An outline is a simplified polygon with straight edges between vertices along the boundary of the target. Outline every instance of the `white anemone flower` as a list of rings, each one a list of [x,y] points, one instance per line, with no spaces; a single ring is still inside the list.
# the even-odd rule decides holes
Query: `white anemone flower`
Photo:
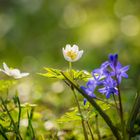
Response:
[[[81,58],[83,54],[83,50],[80,50],[79,52],[79,47],[77,45],[73,45],[71,48],[71,45],[67,44],[65,48],[64,50],[64,48],[62,49],[63,53],[65,59],[70,62],[74,62],[80,59]]]
[[[29,73],[21,73],[19,69],[12,69],[7,66],[6,63],[3,63],[3,69],[0,69],[0,71],[1,71],[7,75],[12,77],[16,79],[19,79],[25,77],[29,75]]]

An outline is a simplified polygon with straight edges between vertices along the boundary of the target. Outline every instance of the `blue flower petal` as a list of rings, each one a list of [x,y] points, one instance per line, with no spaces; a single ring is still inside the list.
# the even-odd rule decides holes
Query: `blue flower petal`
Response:
[[[107,93],[106,92],[106,88],[104,87],[97,90],[99,91],[99,92],[103,94]]]
[[[128,78],[128,74],[124,73],[122,73],[121,76],[127,78]]]
[[[107,100],[109,97],[110,99],[110,95],[109,91],[106,95]]]
[[[128,71],[130,66],[128,65],[128,66],[123,67],[122,66],[121,71],[124,72]]]
[[[94,80],[89,80],[87,83],[87,87],[92,91],[94,91],[94,90],[96,86]]]

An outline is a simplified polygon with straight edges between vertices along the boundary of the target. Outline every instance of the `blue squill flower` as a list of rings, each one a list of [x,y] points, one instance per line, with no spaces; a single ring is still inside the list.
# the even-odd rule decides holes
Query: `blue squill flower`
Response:
[[[129,69],[130,66],[129,65],[127,66],[122,67],[122,65],[118,63],[118,65],[116,67],[115,74],[119,84],[121,83],[122,77],[127,78],[128,78],[128,74],[126,73]]]
[[[86,84],[87,87],[81,86],[81,89],[89,96],[93,98],[97,97],[96,96],[94,93],[94,91],[97,85],[96,84],[95,80],[91,79],[87,82],[87,86]],[[84,99],[84,106],[86,102],[86,99]]]
[[[116,88],[117,84],[115,80],[114,81],[111,77],[107,77],[104,81],[104,87],[97,90],[99,91],[99,92],[106,95],[106,98],[109,98],[111,94],[115,94],[118,95],[118,89]]]
[[[90,79],[87,83],[87,87],[85,87],[81,86],[81,89],[88,95],[93,98],[97,97],[96,96],[94,93],[95,89],[98,88],[97,90],[101,93],[106,95],[106,98],[109,98],[111,94],[115,94],[118,95],[118,91],[117,87],[118,85],[116,84],[120,84],[122,79],[122,77],[127,78],[128,78],[127,72],[129,68],[129,66],[124,66],[124,68],[118,60],[118,54],[110,54],[109,56],[109,60],[101,64],[100,68],[94,69],[92,72],[93,79]],[[84,104],[86,103],[86,99],[84,99]]]
[[[114,54],[110,54],[109,57],[110,66],[112,70],[111,73],[111,75],[115,77],[119,84],[121,83],[122,77],[127,78],[128,78],[128,75],[125,73],[129,70],[129,66],[125,66],[123,67],[119,61],[118,63],[118,55],[116,54],[112,55]]]

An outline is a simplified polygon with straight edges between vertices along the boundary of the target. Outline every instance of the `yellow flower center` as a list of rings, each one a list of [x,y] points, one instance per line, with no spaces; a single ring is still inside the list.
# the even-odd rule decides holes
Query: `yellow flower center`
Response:
[[[77,53],[76,53],[72,51],[68,51],[67,54],[67,56],[71,58],[73,60],[77,57]]]

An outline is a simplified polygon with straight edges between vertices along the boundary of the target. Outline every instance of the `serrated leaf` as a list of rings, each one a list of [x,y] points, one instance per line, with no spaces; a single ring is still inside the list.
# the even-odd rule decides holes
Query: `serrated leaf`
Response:
[[[40,75],[50,78],[64,79],[64,77],[61,73],[61,70],[57,69],[49,68],[43,68],[48,72],[44,73],[40,73]]]
[[[76,70],[72,69],[71,71],[73,76],[73,79],[76,80],[82,80],[87,81],[90,77],[91,79],[91,74],[89,72],[82,70],[78,71],[80,70]]]
[[[76,70],[72,69],[73,70],[67,70],[63,72],[68,75],[70,76],[68,77],[70,77],[74,80],[82,80],[87,81],[90,77],[91,79],[91,74],[89,72],[82,70],[78,71],[80,70]],[[63,75],[62,76],[62,71],[58,69],[48,68],[43,68],[48,72],[44,73],[39,73],[40,75],[50,78],[65,79]]]
[[[78,111],[77,107],[72,107],[74,108],[70,108],[68,112],[67,112],[56,121],[59,123],[61,123],[75,121],[80,121],[81,119],[81,117]],[[80,105],[83,117],[86,121],[86,119],[91,119],[99,113],[87,102],[85,106],[82,101],[81,103],[80,101]],[[98,105],[105,111],[109,109],[111,106],[111,105],[101,101],[97,101]]]
[[[98,111],[94,108],[93,108],[88,101],[85,106],[83,103],[84,102],[80,102],[81,109],[83,114],[84,119],[88,119],[86,120],[91,119],[98,114]],[[111,105],[101,101],[97,101],[98,105],[105,111],[109,109],[110,109]]]
[[[82,116],[81,117],[78,111],[77,107],[72,107],[74,108],[70,108],[68,112],[67,112],[56,121],[59,123],[63,123],[75,121],[80,121]],[[99,113],[87,102],[86,105],[83,105],[83,102],[80,102],[80,105],[82,113],[84,119],[87,120],[91,119]],[[101,101],[97,101],[97,102],[104,111],[109,109],[109,108],[112,106],[108,104]]]

